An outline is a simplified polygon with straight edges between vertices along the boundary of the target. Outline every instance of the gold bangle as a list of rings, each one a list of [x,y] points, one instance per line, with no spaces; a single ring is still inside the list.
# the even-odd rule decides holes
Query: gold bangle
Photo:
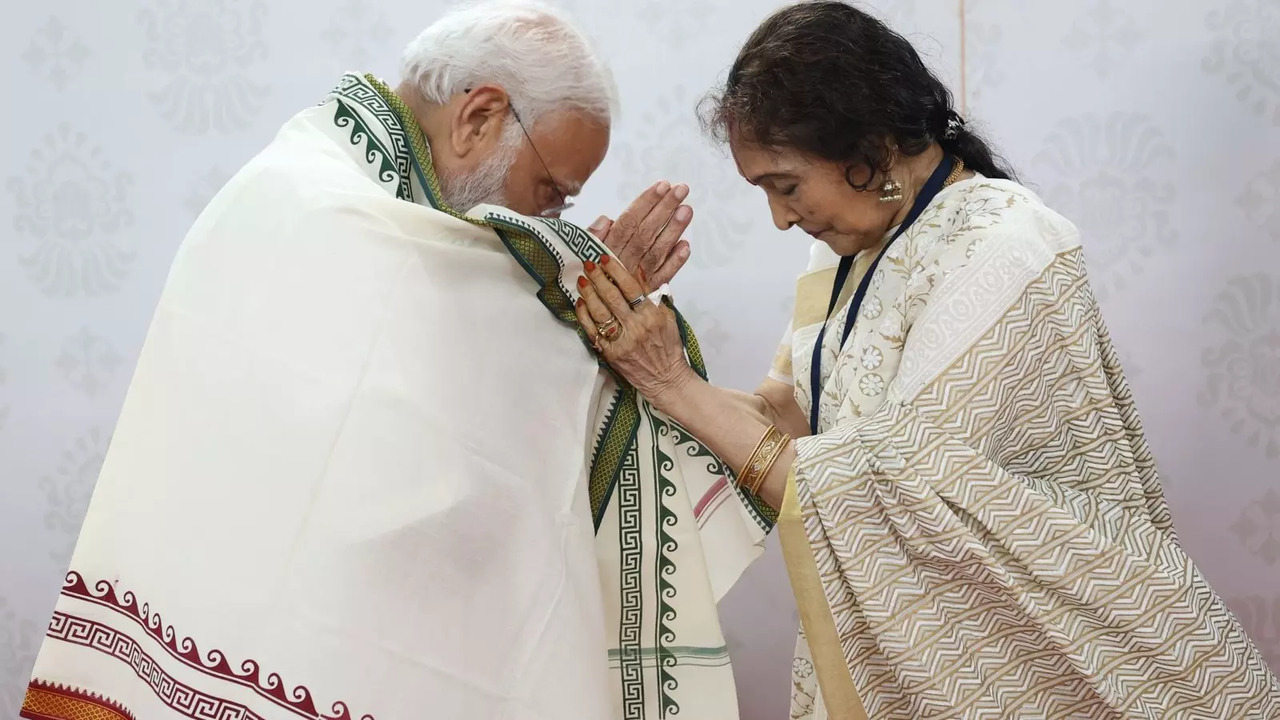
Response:
[[[765,432],[749,458],[738,480],[739,487],[746,489],[752,494],[756,494],[763,481],[790,439],[787,435],[780,432],[775,425],[771,425]]]
[[[776,426],[771,425],[766,430],[749,456],[747,462],[744,466],[742,475],[739,479],[739,484],[745,484],[753,475],[751,471],[753,464],[761,454],[762,449],[771,436],[777,432]]]
[[[760,488],[767,478],[776,462],[791,440],[789,436],[785,434],[780,434],[775,437],[775,441],[772,447],[770,448],[763,466],[758,473],[754,483],[749,490],[752,495],[758,495]]]
[[[754,483],[756,476],[755,470],[761,465],[760,461],[762,455],[761,450],[765,445],[777,431],[776,426],[770,425],[761,437],[745,464],[741,473],[738,478],[738,485],[740,488],[747,489]]]

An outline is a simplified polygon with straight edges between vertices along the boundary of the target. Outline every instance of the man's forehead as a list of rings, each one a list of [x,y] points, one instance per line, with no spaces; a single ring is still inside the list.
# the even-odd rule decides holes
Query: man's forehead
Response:
[[[548,118],[546,124],[541,122],[531,138],[560,186],[560,190],[569,196],[579,194],[585,181],[599,165],[607,151],[610,135],[609,127],[599,120],[576,114],[567,114],[561,117]]]

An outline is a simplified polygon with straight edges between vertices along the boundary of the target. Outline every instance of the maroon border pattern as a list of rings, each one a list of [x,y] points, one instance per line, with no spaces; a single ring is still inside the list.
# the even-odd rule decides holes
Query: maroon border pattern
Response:
[[[105,697],[70,687],[36,680],[30,683],[19,716],[31,720],[136,720],[136,716],[122,705]]]
[[[288,691],[282,678],[276,673],[263,674],[258,663],[250,659],[240,663],[240,670],[233,669],[222,651],[214,649],[202,654],[192,638],[178,636],[173,627],[164,625],[161,616],[145,604],[139,605],[132,591],[117,595],[113,582],[99,581],[91,588],[79,573],[72,571],[67,574],[61,595],[95,604],[125,616],[132,620],[176,659],[188,667],[211,677],[247,688],[276,705],[306,720],[355,720],[344,702],[334,702],[330,714],[318,712],[309,689],[298,685]],[[166,704],[191,718],[260,717],[245,706],[202,693],[178,682],[166,672],[127,635],[100,623],[59,612],[54,615],[48,637],[96,649],[130,664]],[[241,709],[245,714],[212,712],[216,707]],[[362,715],[359,720],[375,720],[372,715]]]
[[[243,704],[210,695],[178,681],[145,652],[134,639],[116,629],[98,622],[60,612],[55,612],[47,637],[72,644],[96,650],[130,665],[141,680],[147,683],[161,701],[175,711],[195,720],[222,720],[235,717],[240,720],[264,720],[261,716]]]

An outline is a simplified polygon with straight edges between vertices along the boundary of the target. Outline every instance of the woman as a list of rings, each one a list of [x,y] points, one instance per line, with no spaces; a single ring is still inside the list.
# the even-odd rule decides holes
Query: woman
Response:
[[[753,397],[714,387],[689,369],[671,311],[642,300],[649,288],[616,262],[587,267],[576,314],[613,370],[736,469],[738,482],[780,511],[779,528],[803,623],[795,667],[792,718],[1280,718],[1280,685],[1244,632],[1180,547],[1137,413],[1085,274],[1076,229],[1023,187],[952,110],[949,94],[904,39],[851,5],[812,1],[776,12],[747,40],[707,118],[727,141],[742,177],[765,192],[777,228],[799,227],[818,239],[809,271],[800,279],[788,351]]]

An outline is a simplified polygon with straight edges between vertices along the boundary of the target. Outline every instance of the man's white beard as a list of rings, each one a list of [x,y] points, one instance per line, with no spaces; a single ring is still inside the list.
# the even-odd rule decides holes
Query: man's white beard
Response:
[[[504,135],[501,145],[472,172],[460,175],[451,175],[445,172],[440,173],[442,199],[447,206],[464,214],[476,205],[488,204],[506,207],[507,201],[504,190],[505,182],[520,148],[521,130],[512,123]]]

